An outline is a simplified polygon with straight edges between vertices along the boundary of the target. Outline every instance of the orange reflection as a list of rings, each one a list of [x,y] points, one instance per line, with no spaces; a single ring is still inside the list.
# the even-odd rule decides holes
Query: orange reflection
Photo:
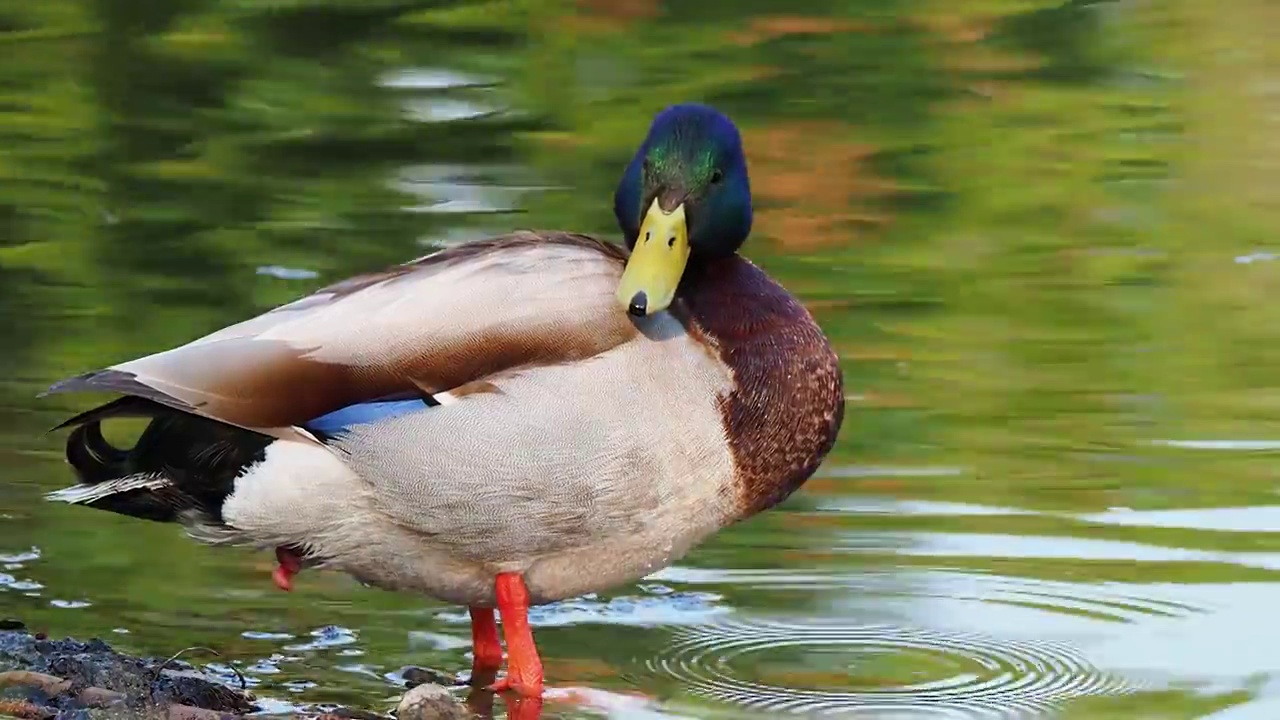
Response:
[[[801,251],[844,243],[857,236],[860,228],[883,226],[890,220],[887,216],[871,209],[871,200],[893,194],[897,189],[892,182],[873,175],[867,163],[875,151],[874,146],[854,141],[852,128],[846,124],[830,122],[795,122],[746,130],[744,140],[749,158],[753,193],[757,198],[756,229],[787,249]]]
[[[800,16],[764,16],[750,19],[746,29],[733,32],[729,35],[730,40],[740,45],[754,45],[787,35],[811,35],[874,31],[875,27],[868,23],[858,22],[836,18]]]
[[[578,14],[566,20],[579,30],[589,32],[616,32],[626,30],[633,24],[655,18],[661,14],[661,8],[658,0],[577,0]]]

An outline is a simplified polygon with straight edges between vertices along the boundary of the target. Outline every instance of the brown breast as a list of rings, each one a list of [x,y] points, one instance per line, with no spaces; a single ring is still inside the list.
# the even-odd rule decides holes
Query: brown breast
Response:
[[[738,477],[740,517],[748,517],[783,501],[812,475],[835,443],[844,413],[843,378],[835,352],[812,316],[795,298],[749,261],[737,256],[709,264],[692,275],[680,294],[693,329],[700,332],[734,373],[735,389],[719,402]]]

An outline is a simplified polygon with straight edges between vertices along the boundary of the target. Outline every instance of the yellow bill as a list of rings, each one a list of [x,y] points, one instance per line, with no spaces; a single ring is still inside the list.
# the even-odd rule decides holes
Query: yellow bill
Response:
[[[669,211],[663,211],[656,197],[641,224],[637,241],[620,280],[617,298],[630,314],[636,316],[652,315],[667,309],[673,300],[690,255],[684,203]]]

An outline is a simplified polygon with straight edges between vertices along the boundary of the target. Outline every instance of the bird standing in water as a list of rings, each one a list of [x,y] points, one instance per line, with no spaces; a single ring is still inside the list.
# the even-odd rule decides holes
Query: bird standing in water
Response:
[[[814,319],[792,295],[738,253],[752,226],[751,192],[740,134],[728,117],[707,106],[684,103],[659,113],[615,190],[614,209],[626,247],[566,232],[521,232],[465,244],[381,272],[354,277],[176,348],[61,381],[49,391],[111,391],[122,396],[67,421],[66,455],[80,482],[50,498],[184,527],[193,539],[213,545],[247,545],[276,551],[275,583],[287,590],[303,566],[339,570],[381,588],[421,593],[470,608],[476,668],[496,669],[503,660],[493,608],[501,614],[509,668],[495,688],[540,697],[544,674],[528,621],[528,607],[632,582],[674,562],[712,533],[781,502],[813,474],[834,443],[844,413],[842,379],[836,355]],[[101,421],[120,415],[151,419],[132,448],[114,447],[101,435]]]

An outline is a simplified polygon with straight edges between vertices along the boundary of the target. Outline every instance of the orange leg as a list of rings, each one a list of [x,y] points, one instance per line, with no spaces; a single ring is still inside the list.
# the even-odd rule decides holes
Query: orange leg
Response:
[[[473,647],[473,675],[475,669],[486,668],[496,669],[501,666],[503,658],[503,650],[499,639],[494,610],[490,608],[469,607]]]
[[[302,568],[302,560],[296,553],[286,547],[277,547],[275,551],[278,565],[273,571],[272,576],[274,582],[279,589],[286,591],[292,591],[292,579]]]
[[[543,670],[528,621],[529,595],[522,578],[518,573],[499,573],[496,578],[496,591],[498,608],[500,612],[508,651],[508,671],[506,677],[495,683],[491,688],[496,691],[513,690],[528,698],[540,698],[543,691]]]
[[[508,712],[507,720],[541,720],[543,707],[543,697],[517,696],[508,700],[507,705]]]

